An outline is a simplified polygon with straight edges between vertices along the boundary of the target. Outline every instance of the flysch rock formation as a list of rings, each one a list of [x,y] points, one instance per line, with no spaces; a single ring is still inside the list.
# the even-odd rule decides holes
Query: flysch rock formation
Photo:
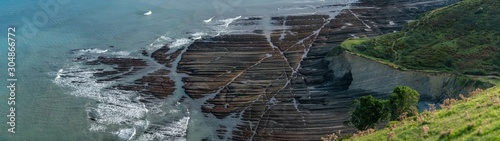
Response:
[[[382,99],[390,94],[395,86],[408,85],[418,90],[423,96],[423,100],[438,100],[442,94],[458,89],[455,85],[455,76],[446,74],[429,74],[418,72],[402,72],[376,62],[347,53],[342,53],[328,56],[332,49],[338,47],[341,42],[349,38],[365,36],[371,37],[401,30],[404,24],[412,20],[421,13],[454,3],[447,0],[363,0],[342,11],[334,17],[327,15],[309,15],[277,16],[267,19],[259,17],[240,19],[234,23],[240,26],[251,26],[257,24],[272,24],[273,30],[258,29],[247,33],[230,34],[197,40],[186,48],[173,51],[166,46],[151,53],[143,52],[143,55],[153,58],[154,62],[138,59],[108,58],[100,57],[95,63],[105,64],[117,66],[114,71],[108,71],[94,74],[100,77],[108,76],[116,79],[105,79],[101,81],[111,81],[126,76],[121,75],[145,65],[158,64],[166,67],[147,74],[130,83],[114,86],[123,90],[138,91],[145,95],[151,95],[157,98],[166,98],[174,92],[176,87],[170,75],[171,71],[186,74],[188,77],[183,77],[185,97],[204,101],[199,108],[208,117],[212,116],[221,123],[231,120],[238,119],[234,126],[219,125],[217,131],[219,140],[319,140],[323,136],[341,130],[342,135],[352,133],[356,129],[342,125],[348,118],[348,108],[353,100],[358,97],[371,94]]]
[[[98,69],[93,75],[97,78],[97,82],[112,81],[124,81],[131,75],[137,74],[140,71],[145,72],[149,72],[149,70],[144,70],[153,63],[157,63],[159,65],[165,67],[159,68],[153,68],[154,71],[146,74],[140,78],[135,80],[131,83],[119,83],[111,89],[118,89],[122,90],[135,91],[139,92],[147,97],[153,97],[161,99],[173,94],[175,89],[174,84],[175,83],[169,76],[170,72],[170,68],[172,68],[172,64],[180,53],[181,52],[169,52],[169,48],[165,46],[151,53],[151,57],[154,61],[138,58],[130,58],[106,56],[99,56],[95,59],[89,59],[88,55],[79,56],[73,61],[82,62],[86,65],[106,65],[111,66],[111,70]]]

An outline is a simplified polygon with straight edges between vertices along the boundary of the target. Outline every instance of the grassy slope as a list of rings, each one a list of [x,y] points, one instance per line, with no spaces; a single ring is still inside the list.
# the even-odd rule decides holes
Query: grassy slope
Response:
[[[371,134],[355,138],[348,139],[348,140],[373,141],[388,140],[390,135],[393,134],[392,140],[499,140],[500,138],[500,112],[500,85],[481,92],[470,98],[467,101],[463,100],[458,101],[453,104],[450,109],[444,108],[444,109],[432,112],[424,112],[419,115],[420,118],[415,117],[411,117],[404,121],[400,122],[390,122],[396,127],[392,129],[388,128],[377,131]],[[426,134],[424,130],[424,126],[429,127]]]
[[[429,12],[421,16],[416,20],[406,25],[404,31],[395,33],[384,35],[369,39],[351,39],[344,42],[342,47],[361,56],[374,59],[378,61],[402,69],[408,69],[435,72],[448,72],[467,75],[479,79],[495,83],[500,81],[500,25],[500,0],[464,0],[454,5]]]

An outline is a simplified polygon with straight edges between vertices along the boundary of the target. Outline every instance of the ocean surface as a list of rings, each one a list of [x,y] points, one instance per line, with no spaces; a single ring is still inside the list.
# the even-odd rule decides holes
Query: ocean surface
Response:
[[[251,17],[261,17],[266,18],[283,15],[331,14],[347,7],[356,0],[177,0],[87,0],[83,1],[73,0],[1,0],[0,6],[0,76],[0,140],[16,141],[35,140],[45,141],[66,140],[186,140],[216,139],[215,125],[210,118],[204,117],[200,110],[198,101],[189,99],[181,103],[177,103],[178,99],[185,94],[182,89],[181,74],[173,73],[169,75],[176,80],[177,89],[173,96],[160,100],[151,100],[147,103],[140,102],[145,99],[135,92],[107,89],[111,86],[121,82],[97,83],[92,74],[99,66],[86,66],[73,60],[79,56],[108,56],[134,58],[147,58],[140,54],[143,48],[151,52],[165,45],[175,49],[186,48],[195,39],[223,34],[243,33],[259,28],[270,29],[267,25],[241,27],[232,24],[235,20]],[[7,124],[10,105],[7,104],[8,97],[7,47],[7,30],[10,26],[16,28],[16,88],[16,118],[15,133],[7,132],[11,125]],[[337,4],[345,5],[337,8],[325,7],[320,6]],[[152,15],[144,16],[147,11],[152,11]],[[232,123],[225,123],[230,127]],[[142,74],[137,74],[136,79]]]

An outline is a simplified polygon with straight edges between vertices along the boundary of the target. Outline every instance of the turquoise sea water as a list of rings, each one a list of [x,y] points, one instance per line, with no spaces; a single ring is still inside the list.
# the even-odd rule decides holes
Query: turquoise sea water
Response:
[[[206,137],[211,138],[216,137],[210,119],[205,119],[196,100],[188,100],[184,103],[175,103],[184,92],[179,89],[173,97],[146,104],[137,101],[142,98],[133,92],[105,90],[103,88],[113,84],[98,84],[88,75],[93,69],[71,61],[76,55],[83,54],[110,55],[121,57],[141,57],[140,52],[142,48],[153,50],[166,44],[177,47],[187,46],[192,41],[187,37],[214,36],[220,34],[239,32],[243,30],[253,30],[232,26],[231,22],[236,19],[254,16],[267,18],[273,16],[291,14],[309,14],[317,12],[331,11],[333,9],[317,9],[316,7],[325,4],[345,4],[355,2],[351,0],[283,0],[279,1],[261,0],[248,1],[244,0],[185,0],[181,1],[167,0],[89,0],[82,1],[72,0],[2,0],[0,4],[0,90],[0,141],[5,140],[23,141],[28,140],[174,140],[199,140]],[[8,117],[10,105],[7,104],[8,98],[7,45],[7,27],[16,27],[16,79],[16,123],[15,134],[9,133]],[[60,75],[74,75],[79,77],[61,78]],[[96,121],[89,120],[89,116],[95,116],[100,119]],[[82,81],[81,85],[70,84],[71,81]],[[147,16],[142,14],[151,10],[153,15]],[[152,134],[146,135],[145,130]]]

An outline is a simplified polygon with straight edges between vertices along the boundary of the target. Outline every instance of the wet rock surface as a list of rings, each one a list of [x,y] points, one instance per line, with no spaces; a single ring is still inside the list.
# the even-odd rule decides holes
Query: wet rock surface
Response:
[[[92,59],[88,56],[80,56],[75,58],[74,61],[82,62],[86,65],[100,65],[109,66],[113,69],[98,69],[92,76],[99,78],[96,82],[114,81],[123,82],[111,87],[115,89],[131,91],[136,91],[147,97],[151,96],[162,99],[170,95],[172,95],[175,89],[174,82],[169,75],[173,60],[181,53],[177,52],[170,52],[168,47],[165,46],[151,53],[151,57],[155,62],[139,58],[128,58],[105,55],[99,56],[95,59]],[[141,71],[141,73],[148,72],[148,69],[155,69],[155,71],[146,74],[140,78],[133,81],[128,80],[128,77]],[[158,69],[150,67],[152,63],[157,63],[166,67]],[[147,55],[147,52],[143,51],[142,55]]]
[[[115,87],[121,90],[139,91],[143,94],[152,95],[155,97],[160,98],[166,98],[166,96],[171,95],[175,89],[174,88],[174,81],[172,81],[168,75],[170,71],[162,69],[157,71],[153,73],[151,73],[135,81],[134,84],[130,85],[119,85]]]
[[[105,57],[99,56],[96,60],[90,61],[85,62],[84,64],[89,65],[99,65],[103,64],[105,65],[109,65],[113,67],[113,70],[99,71],[95,73],[94,72],[94,76],[99,77],[103,78],[96,81],[112,81],[117,80],[123,77],[123,76],[130,75],[142,69],[147,66],[147,63],[143,60],[139,59],[125,58],[115,58]]]

